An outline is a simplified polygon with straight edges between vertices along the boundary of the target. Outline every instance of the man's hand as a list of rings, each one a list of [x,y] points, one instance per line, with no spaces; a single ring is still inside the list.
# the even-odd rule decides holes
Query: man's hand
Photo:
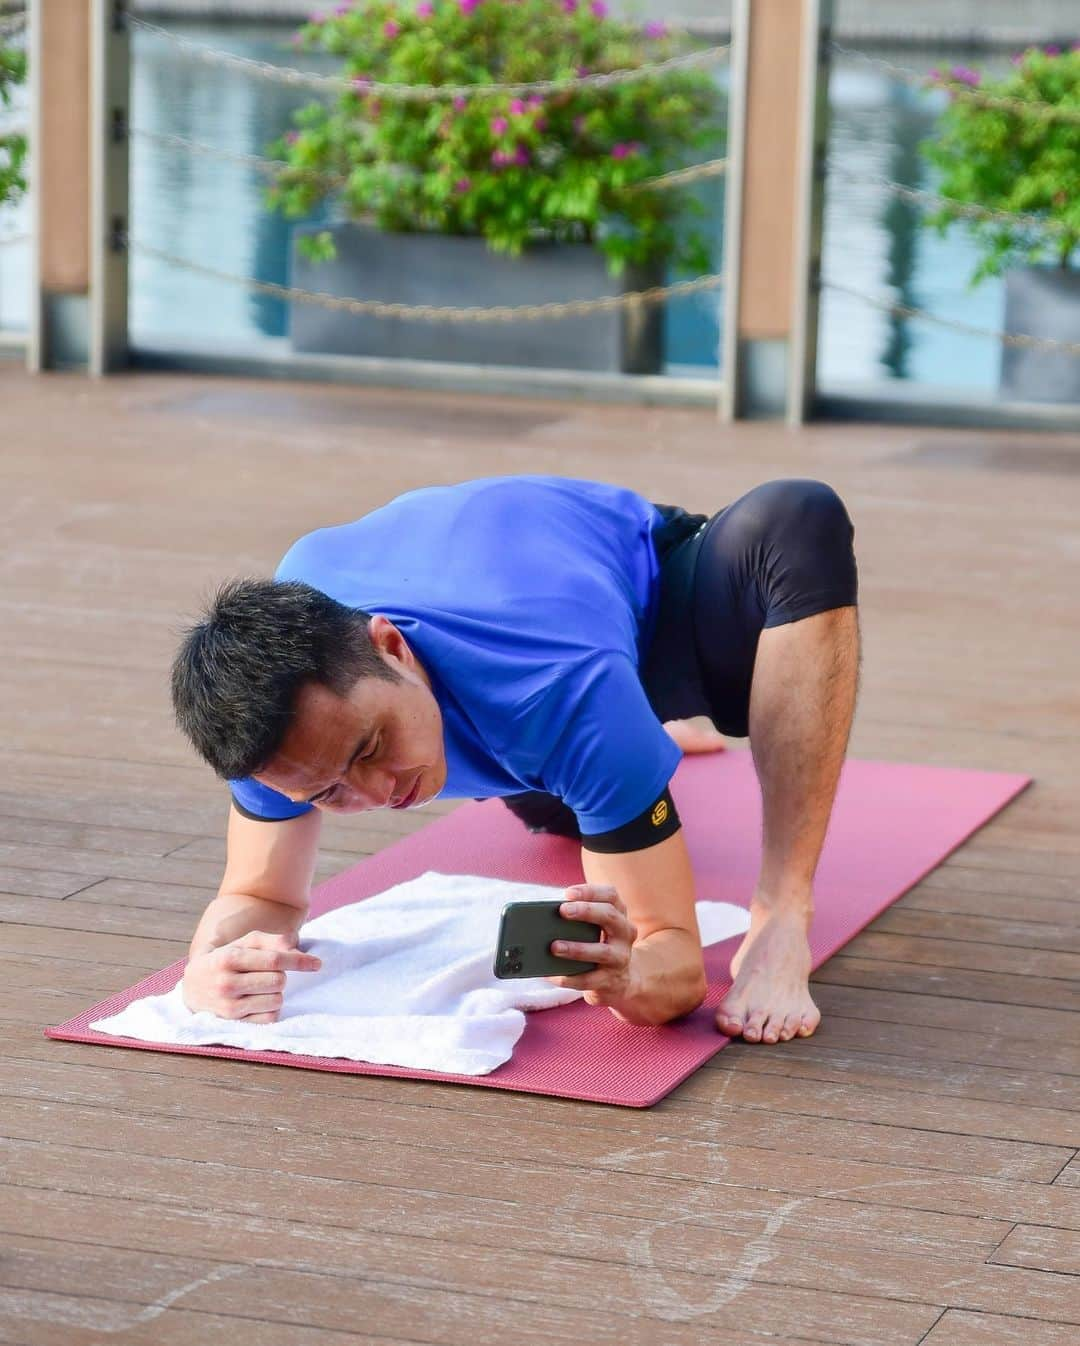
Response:
[[[317,956],[299,951],[294,934],[252,931],[232,941],[190,959],[184,973],[182,995],[185,1005],[193,1012],[207,1010],[221,1018],[259,1023],[275,1022],[282,1006],[286,971],[317,971],[323,966]]]
[[[632,998],[631,949],[638,934],[627,914],[627,908],[612,885],[584,884],[566,890],[566,899],[560,908],[560,914],[569,919],[586,921],[602,928],[602,943],[555,941],[550,948],[555,955],[598,964],[595,970],[574,975],[546,978],[557,986],[583,991],[587,1003],[614,1007]]]

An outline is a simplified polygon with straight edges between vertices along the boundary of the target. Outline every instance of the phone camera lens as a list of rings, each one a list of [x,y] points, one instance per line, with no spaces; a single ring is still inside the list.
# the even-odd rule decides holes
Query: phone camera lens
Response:
[[[524,964],[519,960],[515,960],[508,965],[508,970],[512,973],[521,973]]]

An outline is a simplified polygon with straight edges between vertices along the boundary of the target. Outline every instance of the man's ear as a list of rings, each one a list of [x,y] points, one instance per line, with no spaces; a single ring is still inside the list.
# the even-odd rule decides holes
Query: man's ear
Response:
[[[409,666],[412,661],[411,650],[405,638],[394,624],[382,614],[374,614],[369,624],[369,636],[373,646],[384,657],[388,655]]]

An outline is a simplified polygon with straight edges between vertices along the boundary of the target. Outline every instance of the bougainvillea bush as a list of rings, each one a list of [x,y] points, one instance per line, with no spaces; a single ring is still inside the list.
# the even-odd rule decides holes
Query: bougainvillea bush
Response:
[[[296,219],[330,196],[345,217],[370,219],[386,230],[482,235],[493,250],[517,254],[534,238],[596,243],[615,274],[628,264],[666,258],[694,270],[708,270],[707,242],[678,221],[698,204],[685,190],[629,190],[640,182],[690,162],[696,155],[719,153],[723,138],[719,92],[712,68],[702,66],[662,71],[643,80],[608,88],[576,87],[545,94],[483,93],[412,102],[371,91],[371,83],[451,86],[560,80],[653,64],[692,49],[658,22],[636,26],[610,17],[604,0],[419,0],[406,4],[376,0],[315,13],[294,38],[298,47],[339,57],[347,87],[332,103],[314,102],[296,113],[295,126],[270,151],[288,163],[269,190],[269,205]],[[331,236],[322,233],[301,244],[312,258],[333,256]]]
[[[0,206],[17,201],[27,189],[24,172],[27,146],[25,136],[19,133],[5,133],[0,126]],[[11,108],[14,87],[24,82],[26,75],[26,57],[24,52],[10,45],[6,45],[0,34],[0,119]]]
[[[943,172],[938,193],[952,200],[1011,214],[1035,215],[1040,223],[965,220],[980,248],[980,259],[971,279],[972,286],[1016,263],[1056,265],[1067,269],[1080,263],[1080,52],[1080,42],[1067,51],[1055,46],[1029,49],[1013,58],[1012,69],[1002,77],[985,81],[978,71],[962,66],[931,73],[931,84],[950,90],[951,100],[940,116],[935,136],[922,144],[922,153]],[[987,104],[982,97],[1007,99],[1066,111],[1070,115],[1051,117]],[[949,205],[927,217],[927,223],[943,232],[959,217]]]

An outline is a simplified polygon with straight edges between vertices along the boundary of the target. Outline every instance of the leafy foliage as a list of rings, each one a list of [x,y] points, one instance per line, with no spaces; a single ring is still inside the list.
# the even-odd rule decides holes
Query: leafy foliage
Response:
[[[16,201],[26,191],[25,168],[27,146],[25,136],[18,133],[5,134],[0,131],[0,206]],[[27,68],[25,53],[13,47],[5,46],[0,38],[0,111],[11,107],[13,88],[25,81]]]
[[[629,264],[668,258],[695,271],[708,270],[708,244],[696,232],[679,227],[680,217],[701,206],[682,192],[626,189],[690,161],[695,150],[718,152],[723,139],[718,88],[708,71],[678,69],[612,88],[572,88],[543,96],[471,95],[425,102],[374,96],[367,82],[444,85],[536,82],[637,67],[679,54],[679,42],[658,22],[639,28],[609,18],[602,0],[421,0],[413,5],[374,0],[312,16],[295,37],[296,46],[341,56],[348,87],[332,106],[313,102],[295,115],[296,127],[270,148],[288,164],[268,191],[268,205],[295,219],[330,196],[348,218],[370,218],[387,230],[482,235],[493,250],[517,255],[533,238],[597,242],[614,274]],[[307,239],[305,251],[316,259],[333,255],[333,243],[326,233]]]
[[[1080,43],[1068,52],[1057,47],[1031,48],[1013,58],[1013,70],[1005,76],[985,83],[977,71],[959,65],[946,72],[932,71],[931,82],[952,92],[952,100],[940,117],[936,136],[922,143],[921,152],[944,173],[939,193],[953,200],[1016,215],[1035,215],[1042,223],[966,220],[981,250],[981,258],[969,281],[971,286],[1013,264],[1054,262],[1067,269],[1080,242]],[[1075,114],[1072,120],[988,105],[971,96],[972,89],[984,96],[1069,109]],[[942,234],[958,217],[957,212],[947,205],[925,220]]]

